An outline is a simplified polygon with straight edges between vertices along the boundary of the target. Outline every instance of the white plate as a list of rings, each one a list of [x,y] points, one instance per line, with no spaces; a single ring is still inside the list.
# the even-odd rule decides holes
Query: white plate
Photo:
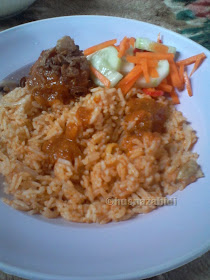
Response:
[[[178,107],[191,122],[200,139],[194,148],[200,155],[199,160],[206,177],[187,187],[184,191],[175,193],[172,197],[177,197],[177,206],[165,206],[145,215],[140,215],[128,221],[103,225],[89,224],[81,224],[66,222],[61,219],[49,220],[39,217],[33,217],[13,209],[0,202],[0,269],[8,273],[31,279],[46,279],[50,280],[79,279],[138,279],[153,276],[175,268],[192,260],[206,252],[209,248],[210,229],[209,225],[210,209],[209,205],[210,197],[210,166],[209,162],[210,148],[209,141],[210,103],[209,87],[210,89],[209,53],[205,48],[171,31],[150,24],[132,20],[119,18],[98,16],[77,16],[50,19],[23,25],[0,33],[0,80],[20,68],[35,61],[42,50],[56,45],[56,40],[65,35],[70,35],[82,49],[106,40],[114,38],[121,39],[124,35],[137,37],[138,36],[155,39],[160,31],[166,44],[176,46],[181,59],[204,51],[208,57],[192,78],[192,85],[194,94],[193,98],[188,97],[186,91],[182,92],[181,105]]]

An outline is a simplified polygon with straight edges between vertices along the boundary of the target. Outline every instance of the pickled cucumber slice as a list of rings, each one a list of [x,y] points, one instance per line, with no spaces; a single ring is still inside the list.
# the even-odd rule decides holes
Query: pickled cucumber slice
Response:
[[[158,43],[156,42],[155,42],[149,39],[145,38],[136,38],[135,47],[142,50],[145,50],[153,52],[154,51],[153,48],[154,45]],[[168,53],[173,53],[175,56],[176,52],[176,48],[172,46],[167,46],[168,48]]]
[[[94,54],[87,56],[87,58],[90,62],[93,67],[95,68],[107,78],[110,80],[110,86],[113,87],[122,79],[123,75],[117,71],[120,69],[122,61],[121,60],[118,56],[118,52],[114,47],[110,46],[94,53]],[[95,84],[99,86],[104,86],[100,81],[100,80],[96,78],[92,73],[91,77]]]
[[[157,78],[151,78],[150,76],[150,81],[151,82],[147,83],[144,77],[139,78],[136,83],[137,86],[143,88],[157,87],[161,82],[164,79],[168,76],[170,67],[168,61],[166,60],[160,60],[156,69],[159,75],[159,77]]]

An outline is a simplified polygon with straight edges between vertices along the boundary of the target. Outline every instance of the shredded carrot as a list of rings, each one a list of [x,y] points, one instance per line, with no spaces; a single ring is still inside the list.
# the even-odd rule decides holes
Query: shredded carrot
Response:
[[[117,40],[115,39],[107,41],[106,41],[97,45],[91,47],[85,50],[84,49],[84,54],[85,56],[89,55],[93,53],[109,46],[114,46],[112,45],[116,44]]]
[[[120,58],[124,56],[126,51],[130,46],[129,41],[129,39],[125,36],[121,42],[120,43],[118,57]]]
[[[135,83],[138,78],[139,78],[142,73],[142,67],[140,65],[136,65],[121,81],[117,84],[117,88],[121,88],[123,93],[126,94]]]
[[[167,84],[168,83],[167,78],[166,78],[162,80],[161,84]]]
[[[116,47],[115,48],[119,53],[119,45],[116,46],[117,45],[113,45],[113,47]]]
[[[173,89],[173,87],[172,86],[167,84],[162,84],[162,83],[156,88],[162,90],[165,92],[166,92],[170,93]]]
[[[148,68],[147,60],[146,59],[142,59],[142,68],[144,77],[147,83],[151,82],[150,81],[149,73]]]
[[[147,60],[148,66],[149,67],[157,67],[158,65],[158,60]]]
[[[137,40],[133,37],[132,36],[129,40],[130,45],[134,48],[135,48],[135,42]]]
[[[183,89],[183,84],[180,78],[178,70],[176,64],[173,62],[171,62],[170,65],[170,76],[172,84],[172,85],[180,90]]]
[[[179,98],[177,94],[173,89],[170,93],[170,95],[174,104],[180,104],[180,102]]]
[[[194,66],[190,74],[190,78],[192,75],[198,68],[202,62],[204,58],[205,57],[200,57],[196,59]]]
[[[165,60],[173,61],[174,57],[174,54],[170,53],[163,54],[159,53],[143,52],[137,52],[136,55],[138,58],[144,58],[151,59],[162,60],[167,59]]]
[[[196,55],[183,60],[177,62],[177,66],[178,65],[184,64],[185,66],[195,63],[197,59],[202,59],[206,58],[206,55],[203,53]]]
[[[165,78],[167,84],[172,85],[172,83],[171,79],[170,74]]]
[[[138,64],[142,63],[141,62],[141,60],[135,56],[133,56],[127,55],[126,58],[127,61],[131,63]]]
[[[95,68],[92,66],[90,66],[90,69],[91,71],[95,76],[97,78],[107,87],[110,87],[110,80],[108,79]]]
[[[159,76],[159,75],[156,69],[154,68],[149,68],[149,73],[150,77],[154,78],[158,78]]]
[[[151,43],[150,46],[152,51],[156,53],[164,54],[168,53],[168,47],[162,44],[154,42],[155,43]]]
[[[137,56],[128,56],[130,55],[126,56],[126,60],[131,63],[138,64],[142,64],[142,58],[138,58]],[[158,63],[158,60],[148,60],[147,63],[148,63],[148,67],[157,67]]]
[[[185,68],[184,64],[181,64],[179,67],[179,75],[182,82],[183,84],[184,82],[184,66]]]
[[[124,95],[128,92],[129,92],[129,90],[133,87],[136,82],[138,78],[134,78],[136,79],[133,79],[127,84],[121,88],[122,92]]]
[[[122,85],[129,83],[133,78],[137,76],[139,77],[142,72],[142,67],[139,65],[137,65],[123,78],[117,85],[118,88]]]
[[[157,43],[162,43],[162,41],[160,33],[159,32],[157,39]]]
[[[190,97],[194,94],[192,94],[192,90],[189,77],[188,76],[186,70],[184,73],[184,79],[185,83],[188,93],[188,94]]]

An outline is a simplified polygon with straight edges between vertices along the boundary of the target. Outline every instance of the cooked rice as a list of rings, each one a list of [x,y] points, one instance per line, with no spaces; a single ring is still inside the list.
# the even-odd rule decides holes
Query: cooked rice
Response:
[[[134,88],[124,97],[120,90],[113,89],[93,88],[92,93],[80,99],[78,103],[66,105],[58,105],[40,113],[40,107],[32,98],[27,89],[18,88],[1,98],[0,104],[0,171],[5,177],[5,193],[13,195],[13,200],[3,199],[6,203],[19,210],[28,212],[32,214],[39,213],[48,218],[55,218],[59,215],[68,220],[78,222],[90,222],[106,223],[112,221],[118,221],[127,219],[139,213],[146,213],[154,209],[154,205],[147,206],[133,205],[107,205],[106,198],[117,198],[136,199],[162,197],[173,194],[175,191],[184,189],[188,184],[203,176],[201,169],[195,163],[198,155],[190,151],[197,139],[195,133],[181,113],[177,111],[168,99],[161,97],[157,101],[168,105],[170,109],[170,116],[166,123],[166,132],[162,134],[161,139],[149,138],[146,134],[142,140],[134,140],[135,147],[128,155],[120,150],[119,145],[123,130],[123,120],[126,108],[126,100],[135,95],[139,98],[150,98]],[[83,157],[78,156],[73,165],[69,160],[58,159],[51,174],[43,175],[42,164],[46,156],[41,149],[43,143],[52,136],[62,134],[66,125],[71,120],[77,121],[75,114],[79,106],[85,106],[93,110],[92,116],[90,120],[91,128],[85,130],[79,144],[84,147]],[[183,175],[184,169],[192,163],[194,167],[193,174]]]

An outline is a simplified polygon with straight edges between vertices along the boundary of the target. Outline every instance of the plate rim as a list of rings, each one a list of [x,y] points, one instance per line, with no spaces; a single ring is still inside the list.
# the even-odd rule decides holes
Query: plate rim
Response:
[[[125,274],[110,275],[104,276],[91,276],[85,277],[87,276],[82,277],[68,276],[54,275],[36,272],[32,270],[28,270],[16,267],[17,266],[8,265],[0,261],[0,269],[7,274],[11,274],[20,277],[27,278],[31,280],[59,280],[99,280],[122,280],[120,279],[129,280],[138,280],[159,275],[170,271],[180,267],[202,256],[210,250],[210,241],[205,244],[197,250],[192,251],[189,253],[181,257],[176,259],[176,264],[171,262],[170,261],[164,264],[152,267],[151,269],[147,269],[143,271],[138,271]]]
[[[29,279],[44,280],[68,280],[82,280],[86,279],[93,280],[107,280],[130,279],[141,279],[145,277],[152,277],[172,270],[182,266],[192,261],[201,256],[210,250],[210,240],[203,244],[196,249],[183,256],[172,261],[170,261],[160,265],[154,266],[148,269],[132,272],[125,274],[118,274],[114,275],[86,277],[84,276],[80,277],[55,275],[40,273],[33,270],[29,270],[10,265],[5,262],[0,261],[0,270],[8,274],[12,274],[20,277],[24,277]],[[0,37],[5,34],[18,30],[23,29],[30,25],[34,25],[38,24],[42,22],[46,22],[54,20],[63,20],[71,18],[103,18],[107,18],[117,20],[131,21],[145,24],[150,26],[151,28],[155,26],[168,33],[174,34],[183,40],[200,48],[210,56],[210,51],[198,43],[176,32],[161,26],[136,19],[119,17],[115,16],[95,15],[70,15],[72,16],[50,17],[52,18],[43,19],[21,24],[7,29],[0,32]]]

